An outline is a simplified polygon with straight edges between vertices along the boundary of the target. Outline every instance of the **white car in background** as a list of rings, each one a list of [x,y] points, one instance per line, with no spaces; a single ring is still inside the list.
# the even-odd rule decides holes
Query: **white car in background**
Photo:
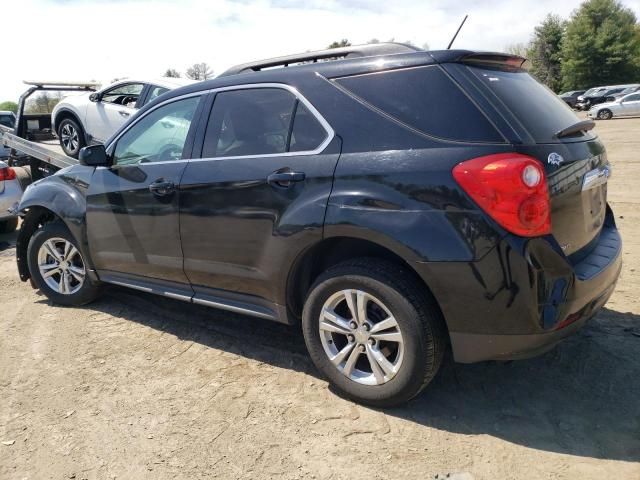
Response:
[[[633,116],[640,116],[640,92],[625,95],[625,96],[614,101],[599,104],[591,108],[588,113],[588,116],[595,119],[606,120],[616,117]]]
[[[68,96],[58,103],[52,112],[51,117],[53,131],[57,133],[61,146],[66,155],[76,158],[81,148],[92,143],[103,143],[134,114],[137,110],[157,97],[170,90],[196,82],[180,78],[162,78],[150,80],[138,80],[128,79],[119,81],[95,92],[89,92],[79,95]]]

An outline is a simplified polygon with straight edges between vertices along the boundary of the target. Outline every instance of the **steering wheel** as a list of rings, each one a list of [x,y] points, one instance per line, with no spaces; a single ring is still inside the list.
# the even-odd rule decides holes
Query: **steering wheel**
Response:
[[[174,144],[170,144],[162,148],[156,156],[155,161],[168,161],[178,159],[182,153],[182,149],[178,146]]]

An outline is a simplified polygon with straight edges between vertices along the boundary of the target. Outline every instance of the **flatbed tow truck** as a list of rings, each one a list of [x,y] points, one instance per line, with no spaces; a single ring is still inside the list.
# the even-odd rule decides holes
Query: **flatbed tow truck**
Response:
[[[78,164],[77,160],[64,154],[52,127],[50,112],[40,113],[29,113],[25,107],[29,98],[40,92],[78,92],[95,91],[99,85],[94,82],[24,81],[30,87],[20,96],[14,129],[0,125],[0,142],[11,149],[10,157],[6,162],[15,169],[20,178],[23,189],[31,182],[50,175],[61,169]]]

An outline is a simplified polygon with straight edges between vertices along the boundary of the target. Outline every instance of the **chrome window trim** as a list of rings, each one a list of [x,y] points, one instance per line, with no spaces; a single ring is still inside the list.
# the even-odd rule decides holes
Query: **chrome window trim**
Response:
[[[168,104],[184,99],[196,96],[203,96],[212,93],[217,93],[226,91],[243,90],[249,90],[259,88],[275,88],[285,90],[291,93],[303,104],[322,126],[327,135],[325,139],[317,148],[313,150],[255,155],[209,157],[203,158],[174,160],[170,163],[198,162],[241,159],[283,157],[304,156],[317,155],[324,151],[335,137],[335,132],[331,126],[321,114],[306,97],[303,96],[296,88],[286,84],[278,83],[259,83],[257,84],[247,84],[222,87],[194,92],[165,100],[152,108],[143,115],[137,118],[124,130],[116,137],[109,142],[106,148],[108,150],[127,132],[137,123],[157,109]],[[138,163],[126,165],[120,165],[119,168],[144,165],[165,164],[169,162],[146,162],[142,164]],[[213,109],[215,105],[215,100],[212,108]]]

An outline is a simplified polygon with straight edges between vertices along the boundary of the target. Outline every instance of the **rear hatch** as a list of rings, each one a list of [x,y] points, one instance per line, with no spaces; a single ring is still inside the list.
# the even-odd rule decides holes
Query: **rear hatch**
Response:
[[[524,70],[507,65],[488,65],[474,62],[464,67],[477,88],[513,129],[515,149],[519,152],[534,157],[543,165],[546,172],[551,200],[551,210],[552,232],[565,254],[581,257],[589,253],[591,246],[595,244],[604,222],[606,211],[607,179],[609,175],[609,166],[604,146],[591,129],[593,125],[590,121],[578,118],[564,102],[546,87],[539,83]]]

